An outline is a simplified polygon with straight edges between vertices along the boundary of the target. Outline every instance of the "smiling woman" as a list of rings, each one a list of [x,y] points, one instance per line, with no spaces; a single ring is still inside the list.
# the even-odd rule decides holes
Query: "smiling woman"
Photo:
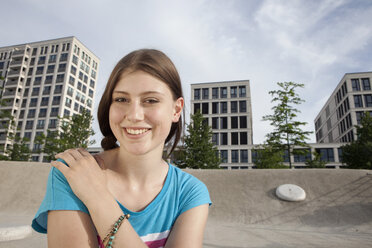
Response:
[[[171,60],[162,52],[150,49],[143,49],[132,52],[119,61],[111,74],[99,105],[98,116],[101,131],[104,138],[100,144],[105,151],[94,157],[82,149],[71,149],[56,155],[57,161],[53,161],[45,197],[31,225],[36,231],[48,234],[48,247],[166,247],[202,247],[203,236],[208,214],[208,207],[211,203],[207,188],[201,181],[166,162],[162,158],[164,145],[173,140],[169,154],[175,149],[182,132],[182,117],[184,102],[179,75]]]

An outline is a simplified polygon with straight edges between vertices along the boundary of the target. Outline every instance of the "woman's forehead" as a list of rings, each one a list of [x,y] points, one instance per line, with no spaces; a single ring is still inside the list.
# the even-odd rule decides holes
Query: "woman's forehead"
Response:
[[[141,71],[136,71],[129,73],[125,73],[121,75],[115,87],[114,88],[114,92],[119,92],[134,93],[143,92],[166,93],[170,92],[168,85],[159,79],[145,72]]]

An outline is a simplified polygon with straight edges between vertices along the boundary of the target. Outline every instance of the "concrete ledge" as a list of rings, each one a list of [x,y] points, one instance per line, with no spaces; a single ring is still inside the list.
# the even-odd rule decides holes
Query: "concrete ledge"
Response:
[[[31,226],[27,225],[24,226],[8,227],[6,227],[0,228],[0,242],[3,241],[9,241],[23,239],[28,237],[31,236],[32,232],[32,230]]]

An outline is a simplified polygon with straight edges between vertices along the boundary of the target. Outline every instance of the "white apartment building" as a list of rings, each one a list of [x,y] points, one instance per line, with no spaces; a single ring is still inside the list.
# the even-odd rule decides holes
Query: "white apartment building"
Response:
[[[250,85],[249,80],[216,82],[191,84],[191,113],[193,114],[199,110],[212,128],[212,142],[217,146],[222,160],[221,167],[226,168],[231,167],[234,163],[241,168],[248,168],[248,159],[250,150],[249,147],[253,144],[252,121],[251,96],[250,91]]]
[[[99,58],[75,37],[68,37],[36,42],[4,47],[0,47],[0,74],[5,80],[0,80],[1,92],[1,98],[5,105],[0,107],[0,109],[9,110],[12,114],[18,127],[17,134],[30,139],[29,147],[36,153],[32,154],[32,161],[43,161],[43,154],[37,151],[41,148],[34,142],[35,137],[42,133],[46,134],[48,130],[58,130],[58,116],[71,116],[79,113],[84,109],[93,111],[95,91],[97,86],[97,76],[99,68]],[[0,126],[0,152],[4,151],[10,143],[7,136],[9,130],[4,129],[4,119]]]
[[[355,125],[360,124],[360,120],[363,114],[367,111],[372,115],[372,92],[371,88],[372,72],[361,72],[359,73],[346,73],[338,84],[333,92],[320,112],[314,120],[315,124],[316,139],[317,143],[340,143],[351,142],[357,138]]]

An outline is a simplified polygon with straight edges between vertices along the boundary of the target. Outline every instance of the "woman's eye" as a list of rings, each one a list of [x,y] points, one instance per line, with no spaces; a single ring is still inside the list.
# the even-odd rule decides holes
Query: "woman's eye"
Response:
[[[148,103],[152,104],[160,102],[156,99],[146,99],[145,102]]]
[[[113,100],[116,102],[127,102],[127,99],[122,97],[118,97]]]

